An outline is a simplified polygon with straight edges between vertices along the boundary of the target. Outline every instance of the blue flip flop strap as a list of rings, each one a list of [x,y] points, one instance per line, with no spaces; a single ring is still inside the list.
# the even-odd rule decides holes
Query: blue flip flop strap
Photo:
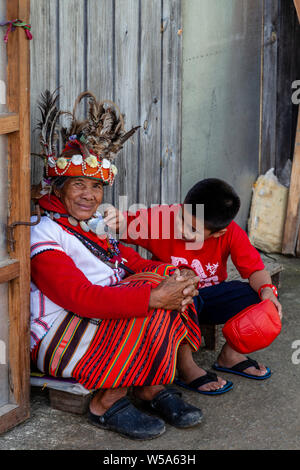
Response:
[[[242,372],[249,367],[254,367],[259,370],[260,369],[258,364],[257,361],[254,360],[248,357],[247,360],[245,360],[241,362],[230,368],[230,370],[238,372]]]
[[[204,385],[211,382],[216,382],[218,381],[217,374],[216,374],[212,372],[208,372],[203,376],[199,377],[188,384],[188,386],[196,389],[203,385]]]

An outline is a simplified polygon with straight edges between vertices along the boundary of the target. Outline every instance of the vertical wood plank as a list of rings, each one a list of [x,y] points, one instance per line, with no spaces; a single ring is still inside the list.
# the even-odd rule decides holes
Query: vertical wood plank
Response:
[[[148,205],[162,201],[172,203],[180,199],[180,175],[181,89],[181,37],[177,33],[181,26],[180,2],[173,0],[156,0],[149,2],[136,0],[76,0],[70,2],[54,0],[32,0],[31,16],[36,38],[32,45],[32,129],[37,119],[36,99],[45,88],[53,89],[60,85],[61,109],[72,109],[75,98],[83,89],[91,89],[99,99],[114,99],[125,116],[126,129],[141,124],[141,129],[125,145],[117,161],[119,172],[114,189],[106,188],[105,200],[118,205],[118,195],[127,195],[129,204],[142,202]],[[40,181],[42,165],[36,156],[33,161],[33,183]],[[32,133],[32,152],[39,152],[38,136]],[[160,22],[163,3],[164,33],[160,33]]]
[[[88,0],[87,5],[87,45],[86,49],[87,53],[87,88],[95,94],[99,100],[106,99],[113,100],[114,80],[114,14],[113,0]]]
[[[113,101],[114,95],[114,2],[111,0],[89,0],[87,4],[87,89],[95,94],[99,100],[109,99]],[[107,186],[104,193],[105,203],[113,203],[113,187]]]
[[[6,51],[6,47],[4,42],[4,38],[6,33],[6,28],[0,28],[0,40],[1,44],[0,49],[0,113],[7,113],[6,98],[6,88],[7,90],[6,82],[7,58]],[[6,0],[0,0],[0,22],[2,23],[6,21]]]
[[[31,143],[31,151],[34,153],[40,153],[41,149],[39,143],[39,132],[35,131],[38,119],[40,118],[40,113],[37,106],[37,102],[40,98],[40,95],[47,89],[53,91],[58,87],[57,78],[58,65],[57,56],[57,24],[58,20],[57,13],[57,0],[31,0],[31,24],[34,35],[34,39],[30,41],[31,69],[31,130],[32,134]],[[38,157],[34,156],[31,158],[32,170],[31,175],[33,184],[38,184],[41,180],[43,169],[43,161]]]
[[[285,228],[282,245],[282,253],[284,254],[295,255],[295,249],[297,253],[299,257],[299,244],[297,245],[298,236],[300,224],[300,111],[298,114],[298,121],[293,162],[290,185]]]
[[[64,110],[72,111],[75,100],[80,93],[86,90],[85,75],[86,64],[85,35],[85,4],[84,0],[74,0],[70,1],[59,1],[59,57],[58,61],[59,73],[60,99],[60,107]],[[77,117],[83,117],[83,106],[78,108],[79,113]]]
[[[8,108],[10,112],[18,112],[20,117],[20,125],[19,132],[9,135],[9,177],[10,185],[9,204],[10,202],[8,223],[18,220],[30,220],[30,214],[30,67],[29,46],[28,41],[24,40],[24,32],[19,28],[11,36],[7,45],[8,65]],[[29,228],[23,226],[14,231],[14,235],[16,242],[14,251],[9,254],[20,261],[20,276],[9,283],[9,364],[11,376],[11,401],[19,405],[14,415],[14,421],[0,422],[0,430],[15,425],[29,416],[29,375],[30,371],[29,340],[29,325],[30,317],[29,313],[30,271],[30,237]],[[25,22],[29,22],[30,6],[30,0],[14,0],[7,2],[7,18],[22,18]]]
[[[141,2],[141,55],[140,62],[141,72],[140,86],[141,102],[140,106],[141,118],[140,143],[139,167],[138,190],[138,202],[144,204],[150,205],[160,203],[160,179],[161,167],[160,163],[161,143],[161,0],[153,0],[150,2]]]
[[[278,34],[280,45],[278,52],[277,83],[277,108],[276,143],[276,170],[282,170],[288,158],[293,159],[295,133],[297,124],[297,118],[298,106],[293,104],[291,99],[292,91],[291,86],[294,80],[299,79],[300,65],[299,43],[300,39],[300,28],[294,6],[292,2],[284,2],[280,1],[279,5]]]
[[[180,202],[181,198],[181,131],[182,127],[181,123],[182,109],[181,105],[182,97],[181,82],[182,84],[182,60],[181,9],[181,3],[176,0],[163,0],[163,20],[162,24],[163,30],[162,96],[162,146],[161,163],[162,167],[161,172],[161,202],[169,204]]]
[[[261,121],[260,153],[259,172],[264,174],[269,169],[275,166],[276,142],[276,126],[277,104],[277,66],[278,44],[277,36],[278,32],[278,15],[279,9],[278,0],[264,0],[263,5],[263,17],[262,60],[262,68],[261,72],[262,76],[261,104],[262,108]]]
[[[139,108],[139,0],[118,0],[115,15],[115,95],[114,99],[124,116],[126,131],[140,123]],[[123,149],[117,158],[117,165],[119,172],[114,184],[115,188],[115,203],[118,208],[119,196],[127,196],[129,205],[136,203],[137,199],[138,176],[139,138],[139,130],[131,139],[126,142]]]

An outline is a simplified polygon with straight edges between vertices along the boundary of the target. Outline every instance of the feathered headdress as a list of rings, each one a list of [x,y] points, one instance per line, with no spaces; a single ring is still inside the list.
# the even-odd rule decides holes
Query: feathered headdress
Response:
[[[41,117],[38,127],[41,131],[40,139],[46,170],[46,177],[65,176],[82,176],[99,179],[105,184],[112,184],[117,173],[117,169],[114,163],[117,153],[123,148],[123,144],[135,133],[139,126],[133,128],[127,133],[124,129],[124,119],[119,109],[115,103],[109,100],[98,102],[94,95],[88,91],[81,93],[76,100],[72,113],[59,110],[57,105],[58,101],[57,91],[52,93],[47,89],[38,104],[41,112]],[[76,118],[77,107],[84,98],[88,98],[88,114],[86,119],[81,121]],[[71,121],[69,127],[64,127],[59,124],[59,118],[64,114],[70,115]],[[62,142],[63,149],[60,155],[57,154],[57,142],[60,138]]]

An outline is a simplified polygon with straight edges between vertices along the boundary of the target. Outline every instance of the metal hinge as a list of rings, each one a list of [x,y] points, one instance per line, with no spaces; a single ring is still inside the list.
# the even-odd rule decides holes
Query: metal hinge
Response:
[[[20,221],[14,222],[11,224],[7,226],[7,243],[8,241],[10,251],[13,252],[15,248],[16,239],[15,241],[13,232],[15,227],[20,225],[29,226],[33,226],[37,225],[40,221],[41,218],[40,207],[39,205],[36,205],[35,210],[36,208],[36,213],[32,215],[37,216],[37,220],[33,222],[24,222]]]

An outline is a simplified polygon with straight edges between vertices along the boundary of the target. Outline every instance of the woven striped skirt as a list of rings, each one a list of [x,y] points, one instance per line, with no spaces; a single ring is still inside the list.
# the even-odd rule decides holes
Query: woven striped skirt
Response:
[[[32,354],[32,361],[39,370],[54,377],[72,377],[89,390],[162,384],[172,383],[175,374],[177,351],[180,344],[184,339],[189,342],[195,351],[200,347],[201,337],[196,311],[193,306],[188,306],[183,315],[175,311],[159,309],[149,311],[149,316],[140,318],[104,320],[92,320],[80,317],[72,313],[66,312],[61,313]],[[146,283],[150,283],[154,286],[160,283],[165,277],[150,273],[142,273],[131,276],[129,280],[121,282],[127,286],[136,286]]]

